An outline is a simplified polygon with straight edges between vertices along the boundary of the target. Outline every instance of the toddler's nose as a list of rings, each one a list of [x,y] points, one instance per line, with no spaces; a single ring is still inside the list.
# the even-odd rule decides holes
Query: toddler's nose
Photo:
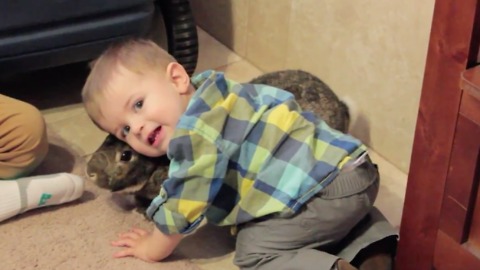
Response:
[[[130,132],[134,134],[135,135],[141,135],[141,133],[143,129],[143,124],[137,123],[136,123],[130,126]]]

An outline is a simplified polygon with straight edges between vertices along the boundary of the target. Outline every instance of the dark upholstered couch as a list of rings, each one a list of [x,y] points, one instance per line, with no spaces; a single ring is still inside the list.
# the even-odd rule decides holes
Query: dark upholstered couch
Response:
[[[32,0],[7,0],[0,2],[0,74],[21,72],[50,67],[93,59],[113,42],[132,37],[148,37],[153,39],[172,53],[192,74],[196,66],[198,51],[198,42],[196,28],[188,0]]]

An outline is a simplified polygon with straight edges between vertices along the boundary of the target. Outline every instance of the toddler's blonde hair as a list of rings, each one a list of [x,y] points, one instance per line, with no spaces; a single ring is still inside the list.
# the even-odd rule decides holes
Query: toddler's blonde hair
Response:
[[[169,63],[176,62],[175,58],[152,41],[143,39],[131,39],[121,43],[115,44],[110,47],[105,51],[95,60],[90,63],[91,70],[82,89],[82,97],[83,103],[89,115],[93,120],[100,117],[100,104],[103,100],[103,94],[110,86],[109,84],[113,76],[118,75],[122,76],[118,72],[120,66],[131,72],[138,74],[144,74],[148,72],[160,72],[164,71]]]

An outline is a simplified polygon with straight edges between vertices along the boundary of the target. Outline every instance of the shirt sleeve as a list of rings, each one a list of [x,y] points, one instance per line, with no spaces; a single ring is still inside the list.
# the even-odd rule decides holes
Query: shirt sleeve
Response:
[[[177,130],[174,137],[169,144],[169,155],[171,158],[169,173],[169,177],[164,183],[159,195],[152,202],[147,211],[147,216],[153,220],[159,230],[166,234],[171,234],[180,233],[185,234],[190,232],[196,228],[200,223],[206,210],[214,199],[222,185],[228,163],[228,159],[224,157],[221,150],[213,140],[204,135],[188,130]]]

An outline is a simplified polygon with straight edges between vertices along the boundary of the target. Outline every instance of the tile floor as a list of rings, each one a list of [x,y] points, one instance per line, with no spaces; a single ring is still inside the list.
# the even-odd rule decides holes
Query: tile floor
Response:
[[[8,82],[0,85],[1,89],[15,89],[15,92],[7,93],[18,98],[28,100],[42,109],[49,128],[58,134],[76,150],[86,156],[95,151],[106,135],[97,129],[90,121],[80,103],[80,89],[86,74],[85,63],[31,74],[28,79],[25,83],[25,77],[9,78]],[[200,52],[197,70],[214,69],[223,71],[231,78],[238,81],[246,81],[261,74],[260,70],[230,50],[199,28],[199,36]],[[401,218],[407,176],[372,150],[371,157],[379,166],[381,177],[381,188],[376,205],[397,229]],[[57,82],[48,91],[44,91],[38,87],[53,81]],[[31,96],[32,91],[38,92],[33,100]]]

